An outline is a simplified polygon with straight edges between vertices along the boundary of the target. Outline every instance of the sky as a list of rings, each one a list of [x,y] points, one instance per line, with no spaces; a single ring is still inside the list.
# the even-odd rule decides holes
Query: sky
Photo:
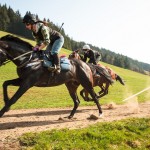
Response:
[[[73,40],[78,41],[82,41],[88,44],[91,44],[100,48],[104,48],[113,52],[124,55],[136,60],[150,64],[150,53],[149,55],[150,47],[150,0],[42,0],[28,0],[24,1],[12,0],[1,0],[0,3],[1,5],[6,4],[12,8],[15,11],[19,10],[20,11],[22,18],[28,10],[29,11],[34,14],[37,14],[41,20],[44,18],[49,19],[56,25],[60,26],[64,23],[63,29],[66,31],[64,32],[70,36]]]

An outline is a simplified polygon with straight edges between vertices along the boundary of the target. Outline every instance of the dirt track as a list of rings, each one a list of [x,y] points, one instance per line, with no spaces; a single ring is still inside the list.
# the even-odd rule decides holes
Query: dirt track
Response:
[[[70,111],[73,108],[67,108],[63,109],[59,108],[40,109],[24,110],[11,110],[5,114],[1,119],[0,117],[0,149],[3,150],[4,146],[10,150],[13,149],[18,149],[18,146],[16,141],[17,137],[18,137],[24,133],[29,132],[41,131],[53,129],[69,128],[70,129],[78,128],[82,128],[92,124],[94,124],[98,122],[110,121],[119,120],[131,117],[150,117],[150,102],[149,102],[138,104],[137,101],[131,101],[123,105],[116,105],[112,103],[113,108],[111,110],[108,105],[102,106],[103,112],[104,113],[103,117],[96,120],[92,119],[89,119],[91,115],[91,114],[98,115],[98,111],[96,107],[97,106],[87,107],[79,107],[77,112],[72,120],[62,118],[69,115]]]

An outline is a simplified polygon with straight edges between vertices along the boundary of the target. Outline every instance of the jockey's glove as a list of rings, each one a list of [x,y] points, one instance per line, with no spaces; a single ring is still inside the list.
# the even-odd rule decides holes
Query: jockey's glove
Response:
[[[39,47],[35,46],[37,47],[33,47],[33,51],[39,51]]]

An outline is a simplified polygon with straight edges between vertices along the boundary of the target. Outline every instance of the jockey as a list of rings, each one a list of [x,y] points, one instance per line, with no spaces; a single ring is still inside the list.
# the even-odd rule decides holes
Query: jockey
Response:
[[[49,53],[51,52],[52,57],[53,55],[54,61],[54,68],[56,71],[56,73],[60,73],[61,70],[60,65],[60,60],[58,54],[60,51],[64,43],[64,37],[58,32],[54,30],[53,31],[50,27],[49,28],[45,22],[39,21],[37,20],[35,15],[32,15],[26,14],[23,19],[23,23],[24,23],[27,29],[32,31],[32,34],[36,42],[36,44],[34,48],[33,47],[33,51],[36,51],[41,50],[46,47],[46,51]]]
[[[84,56],[83,61],[86,62],[88,57],[89,59],[88,63],[92,63],[96,65],[97,65],[97,64],[101,59],[101,54],[97,51],[91,49],[89,45],[84,45],[82,49],[84,52]]]
[[[89,45],[84,45],[82,49],[84,53],[84,56],[83,61],[86,62],[88,57],[89,59],[88,63],[93,63],[91,64],[97,65],[98,63],[101,59],[101,54],[97,51],[91,49]],[[99,78],[100,76],[100,75],[97,70],[96,68],[96,74],[94,76],[95,78]]]

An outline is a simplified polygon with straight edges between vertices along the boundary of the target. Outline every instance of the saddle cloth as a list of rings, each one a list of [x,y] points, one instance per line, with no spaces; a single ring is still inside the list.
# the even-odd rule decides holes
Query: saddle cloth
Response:
[[[61,57],[60,58],[60,63],[61,71],[67,71],[71,70],[71,65],[69,59],[65,56]],[[52,60],[49,60],[45,57],[44,56],[43,62],[43,66],[46,67],[52,67],[53,65],[53,64]]]

